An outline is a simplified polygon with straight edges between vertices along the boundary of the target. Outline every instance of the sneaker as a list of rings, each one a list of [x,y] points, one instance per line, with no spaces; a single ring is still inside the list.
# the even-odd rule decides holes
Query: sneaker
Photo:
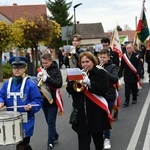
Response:
[[[51,144],[50,143],[47,150],[52,150],[53,149],[53,145]]]
[[[104,149],[110,149],[111,147],[110,139],[106,138],[105,137],[104,144]]]

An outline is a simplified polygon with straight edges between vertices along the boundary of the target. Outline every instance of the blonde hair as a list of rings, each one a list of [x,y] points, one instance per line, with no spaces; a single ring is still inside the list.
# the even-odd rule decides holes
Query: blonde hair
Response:
[[[52,54],[50,53],[44,53],[41,57],[41,59],[43,59],[51,61],[53,60]]]

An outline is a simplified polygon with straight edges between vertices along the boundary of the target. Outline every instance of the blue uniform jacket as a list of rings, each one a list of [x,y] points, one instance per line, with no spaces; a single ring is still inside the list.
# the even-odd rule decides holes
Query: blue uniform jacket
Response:
[[[33,105],[35,104],[39,104],[39,106],[32,107],[32,108],[28,113],[28,121],[27,123],[23,123],[23,127],[26,136],[32,136],[33,134],[35,119],[35,118],[34,114],[39,111],[42,106],[43,102],[41,95],[37,86],[32,80],[28,78],[26,81],[24,89],[24,94],[22,100],[19,95],[18,97],[17,95],[17,106],[25,105],[29,104]],[[13,106],[13,96],[10,96],[10,98],[7,98],[7,93],[8,81],[5,81],[0,91],[0,102],[4,102],[7,107],[12,106]],[[17,85],[12,82],[10,90],[10,92],[20,92],[21,84],[22,83],[17,84]],[[17,108],[17,111],[20,112],[27,112],[24,109],[24,107],[20,107],[22,108]],[[10,109],[9,107],[8,111],[14,111],[14,109]]]

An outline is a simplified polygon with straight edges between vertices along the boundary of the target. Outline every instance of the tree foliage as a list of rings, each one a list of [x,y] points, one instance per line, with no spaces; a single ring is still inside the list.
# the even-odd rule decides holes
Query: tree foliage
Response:
[[[60,24],[61,27],[65,26],[69,26],[74,24],[72,22],[73,14],[71,17],[70,14],[69,15],[68,11],[72,4],[72,2],[66,3],[66,0],[57,0],[51,1],[53,0],[48,0],[46,3],[47,7],[50,12],[52,16],[50,17],[49,18],[55,21]],[[64,45],[64,41],[61,40],[61,36],[60,38],[56,38],[54,36],[50,44],[50,47],[53,47],[57,49],[61,46]]]
[[[3,69],[2,64],[2,52],[6,49],[7,49],[9,45],[12,40],[12,34],[11,25],[6,22],[1,21],[0,24],[0,71],[1,69],[0,74],[0,81],[3,81],[3,77],[2,70]]]
[[[0,24],[0,51],[4,51],[8,46],[9,44],[12,40],[12,34],[11,25],[6,22],[1,21]]]
[[[60,25],[54,21],[49,20],[46,15],[41,16],[37,15],[34,19],[29,19],[31,18],[27,15],[18,20],[17,19],[13,25],[13,30],[14,36],[13,34],[14,43],[16,47],[25,48],[29,48],[29,46],[32,50],[32,53],[34,57],[35,55],[36,65],[34,68],[34,70],[36,69],[38,65],[37,54],[39,43],[41,43],[44,45],[48,45],[51,41],[53,37],[58,38],[60,35],[61,34]],[[33,51],[34,48],[35,51]],[[34,59],[33,60],[34,62]]]
[[[72,25],[72,21],[71,21],[73,17],[74,16],[70,16],[69,18],[69,14],[68,11],[72,4],[72,2],[66,3],[66,0],[57,0],[51,1],[53,0],[48,0],[48,2],[46,2],[47,7],[50,12],[51,12],[52,16],[49,18],[55,21],[61,25],[61,27],[64,26],[68,25]]]

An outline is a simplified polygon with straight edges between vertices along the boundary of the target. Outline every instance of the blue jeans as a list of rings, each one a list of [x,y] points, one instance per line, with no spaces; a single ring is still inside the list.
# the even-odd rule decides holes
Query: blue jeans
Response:
[[[111,114],[112,112],[112,110],[114,105],[114,101],[108,101],[108,107]],[[104,138],[108,138],[109,140],[110,136],[110,130],[104,130]]]
[[[45,117],[46,121],[48,125],[48,143],[47,143],[48,145],[51,144],[54,146],[54,140],[59,138],[59,136],[56,130],[56,123],[57,111],[58,109],[56,105],[52,105],[49,107],[44,106],[42,107]]]

